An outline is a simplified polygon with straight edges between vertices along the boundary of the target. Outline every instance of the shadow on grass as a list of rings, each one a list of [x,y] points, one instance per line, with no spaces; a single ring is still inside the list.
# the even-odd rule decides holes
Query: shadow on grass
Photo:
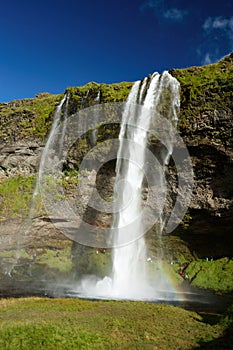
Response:
[[[204,313],[200,312],[199,314],[202,316],[202,320],[203,322],[212,326],[218,324],[222,317],[222,315],[221,314],[211,313]]]
[[[228,327],[222,336],[207,343],[205,342],[200,342],[198,347],[193,348],[193,350],[233,350],[233,326]]]

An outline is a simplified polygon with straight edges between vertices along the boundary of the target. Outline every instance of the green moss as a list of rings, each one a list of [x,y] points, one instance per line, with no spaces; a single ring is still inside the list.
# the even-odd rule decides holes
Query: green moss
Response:
[[[191,262],[186,271],[192,281],[192,284],[199,287],[208,289],[212,289],[218,291],[222,291],[229,292],[233,290],[233,260],[226,258],[215,260],[199,260]]]
[[[226,113],[231,113],[232,109],[233,93],[233,54],[230,54],[220,61],[214,64],[200,67],[192,67],[185,69],[173,69],[169,72],[178,79],[181,85],[181,109],[180,118],[178,124],[182,135],[200,141],[203,139],[203,130],[201,135],[196,127],[197,123],[200,124],[202,116],[217,111],[221,114]],[[205,135],[209,140],[214,141],[220,144],[232,144],[232,137],[227,129],[226,130],[218,129],[214,122],[210,122],[210,123],[205,130]]]
[[[2,142],[10,140],[14,140],[15,138],[34,137],[38,137],[44,139],[48,132],[50,128],[52,120],[52,113],[57,105],[58,105],[63,95],[54,95],[47,93],[37,95],[34,99],[28,99],[13,101],[9,103],[0,104],[0,139]]]
[[[42,264],[43,266],[45,263],[49,270],[50,269],[54,269],[58,270],[62,272],[70,272],[73,266],[72,262],[71,249],[71,243],[64,249],[57,250],[51,249],[45,249],[47,248],[41,249],[37,249],[37,257],[36,261],[37,265]]]
[[[74,243],[72,248],[73,264],[75,267],[75,272],[78,278],[83,275],[94,275],[98,277],[102,278],[109,275],[111,270],[111,253],[112,252],[108,251],[104,253],[99,251],[98,255],[95,249]]]
[[[29,176],[27,177],[19,175],[5,180],[0,183],[0,196],[1,200],[0,215],[0,219],[4,219],[10,217],[12,218],[17,217],[22,217],[27,211],[30,206],[31,201],[32,197],[32,193],[35,185],[35,176]]]
[[[76,101],[79,108],[83,107],[87,107],[94,103],[94,101],[97,97],[98,93],[100,93],[100,98],[99,103],[116,102],[120,102],[125,101],[132,87],[133,83],[129,82],[125,82],[110,84],[100,84],[93,82],[91,82],[83,86],[67,88],[66,92],[70,94],[71,98]]]
[[[196,107],[198,103],[201,96],[205,97],[205,101],[208,107],[213,107],[219,104],[223,103],[220,93],[223,93],[224,97],[227,97],[227,101],[224,102],[224,106],[227,107],[230,102],[230,98],[233,85],[232,81],[233,73],[233,69],[232,65],[233,55],[231,55],[217,63],[205,66],[199,67],[193,67],[186,69],[182,69],[172,70],[171,73],[174,74],[181,84],[181,89],[182,93],[181,95],[183,104],[192,103],[191,107]],[[213,96],[215,98],[213,101]]]
[[[186,212],[186,213],[181,222],[181,224],[184,230],[185,228],[185,230],[188,229],[192,220],[192,217],[189,212]]]
[[[132,87],[133,83],[129,82],[121,82],[123,83],[109,84],[101,84],[102,97],[102,101],[105,103],[110,102],[121,102],[125,101]]]
[[[0,221],[9,218],[24,218],[28,215],[31,205],[33,205],[33,209],[37,216],[45,214],[44,206],[40,194],[35,195],[32,197],[35,188],[36,182],[36,175],[25,176],[21,175],[17,175],[17,176],[4,179],[0,184],[0,199],[1,203],[0,210]],[[55,181],[55,179],[49,176],[46,183],[48,192],[54,195],[54,198],[58,200],[65,198],[65,194],[61,195],[58,191],[58,186],[61,185],[64,190],[68,192],[75,190],[78,183],[78,173],[76,170],[67,171],[62,178]]]

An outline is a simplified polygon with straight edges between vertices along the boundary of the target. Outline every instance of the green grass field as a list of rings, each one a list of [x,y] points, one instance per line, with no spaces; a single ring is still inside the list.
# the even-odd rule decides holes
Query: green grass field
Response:
[[[0,349],[23,349],[27,350],[34,349],[60,349],[64,350],[73,349],[155,349],[159,350],[192,349],[199,348],[200,343],[204,346],[224,338],[218,338],[224,336],[224,332],[232,322],[232,312],[222,318],[217,314],[207,315],[185,310],[179,307],[141,302],[105,301],[91,301],[76,299],[22,298],[18,299],[0,299]]]

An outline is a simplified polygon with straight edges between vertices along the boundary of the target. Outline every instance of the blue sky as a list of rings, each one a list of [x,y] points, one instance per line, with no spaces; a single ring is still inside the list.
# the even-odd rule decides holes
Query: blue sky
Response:
[[[233,50],[233,0],[123,0],[114,1],[108,0],[87,0],[83,1],[75,0],[42,0],[38,1],[28,0],[0,0],[0,102],[29,97],[33,97],[36,93],[47,91],[53,93],[61,93],[69,86],[82,85],[90,81],[103,82],[109,83],[123,81],[135,81],[155,71],[161,72],[171,68],[182,68],[194,65],[201,65],[211,63],[219,59]]]

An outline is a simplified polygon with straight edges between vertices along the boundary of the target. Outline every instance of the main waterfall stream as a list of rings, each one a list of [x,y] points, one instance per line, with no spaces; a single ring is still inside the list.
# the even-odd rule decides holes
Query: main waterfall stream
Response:
[[[78,285],[75,293],[88,297],[142,300],[153,299],[176,299],[176,294],[164,275],[161,271],[158,260],[154,273],[148,272],[147,250],[144,237],[145,231],[145,223],[140,215],[143,210],[142,195],[146,164],[148,160],[146,154],[148,133],[153,119],[160,115],[161,109],[166,107],[166,116],[174,125],[177,121],[177,114],[179,110],[179,83],[167,71],[160,75],[156,73],[144,80],[135,82],[127,99],[123,114],[119,138],[119,147],[117,156],[116,175],[114,190],[114,197],[118,206],[114,211],[112,226],[114,230],[112,258],[112,274],[99,281],[87,276]],[[166,140],[166,146],[160,154],[160,166],[163,170],[169,161],[173,146],[168,134]],[[158,195],[166,196],[166,185],[162,174],[157,169],[153,169],[157,177]],[[160,237],[163,230],[164,222],[162,215],[162,208],[159,208],[159,224],[157,229]],[[143,109],[138,107],[143,105]]]

